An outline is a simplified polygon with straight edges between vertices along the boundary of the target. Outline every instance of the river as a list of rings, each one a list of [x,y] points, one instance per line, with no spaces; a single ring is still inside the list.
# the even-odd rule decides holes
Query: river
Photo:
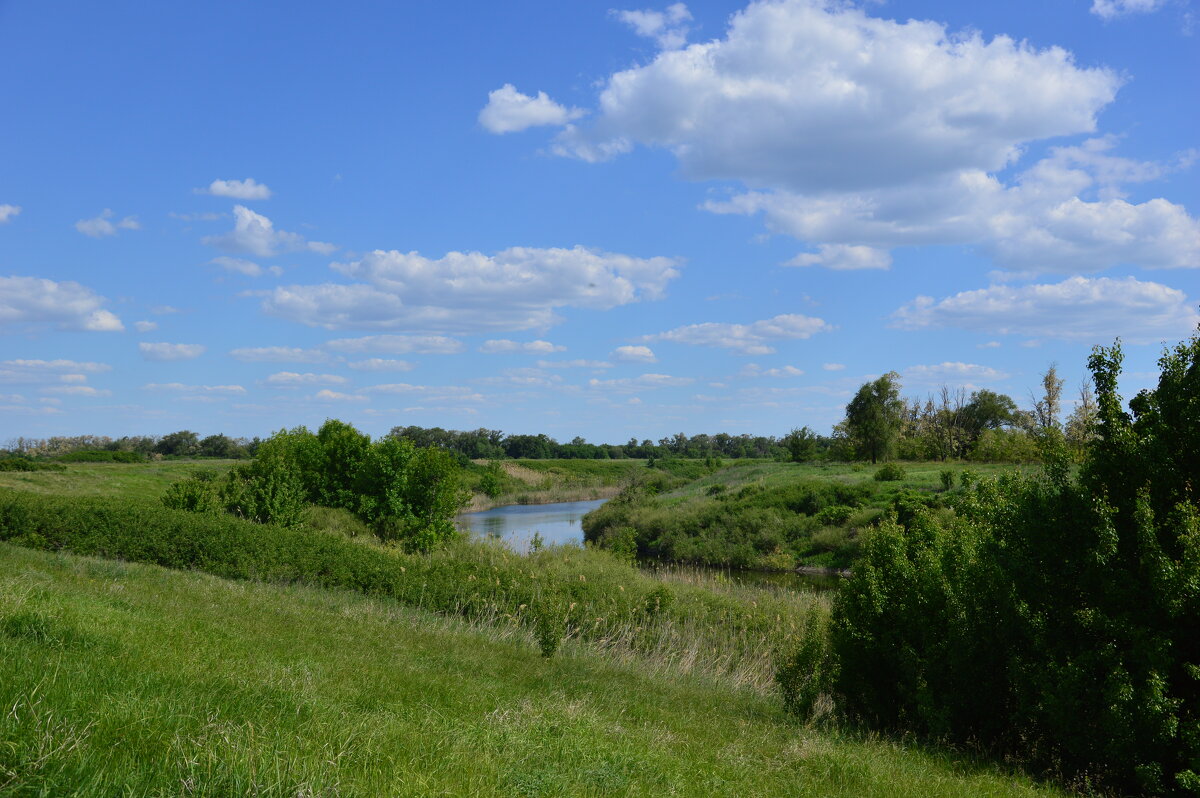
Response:
[[[583,545],[583,533],[581,522],[584,515],[603,504],[607,499],[530,505],[507,505],[479,512],[460,514],[456,520],[459,528],[481,537],[492,537],[500,540],[515,551],[526,554],[536,534],[545,545],[571,543]],[[840,578],[821,574],[803,574],[791,572],[766,572],[643,563],[645,568],[690,571],[704,571],[729,581],[776,589],[824,590],[834,587]]]

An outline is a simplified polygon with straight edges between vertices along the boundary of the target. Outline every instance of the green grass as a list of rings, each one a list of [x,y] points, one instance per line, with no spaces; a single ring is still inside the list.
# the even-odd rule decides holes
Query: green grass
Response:
[[[15,796],[55,795],[470,796],[1025,796],[1058,794],[958,755],[804,727],[787,719],[775,699],[715,679],[665,673],[646,676],[638,663],[627,664],[570,640],[554,660],[542,659],[522,628],[474,625],[358,595],[293,585],[281,587],[0,545],[0,793]]]
[[[498,495],[488,496],[482,493],[481,485],[484,469],[482,463],[470,468],[464,475],[465,484],[472,493],[471,501],[465,511],[479,511],[493,507],[518,504],[541,504],[558,502],[590,500],[612,497],[645,469],[645,460],[598,460],[557,459],[553,460],[505,460],[499,462],[503,471]]]
[[[0,472],[0,488],[9,488],[38,493],[77,496],[106,496],[158,500],[170,484],[200,471],[221,472],[227,470],[239,460],[178,460],[131,464],[117,463],[70,463],[63,472]]]

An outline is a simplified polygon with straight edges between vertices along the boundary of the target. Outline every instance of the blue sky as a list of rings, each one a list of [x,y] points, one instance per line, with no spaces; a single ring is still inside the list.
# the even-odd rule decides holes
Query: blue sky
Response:
[[[0,440],[66,434],[160,434],[179,429],[250,436],[337,416],[379,436],[395,425],[489,428],[609,442],[716,431],[780,435],[804,423],[826,433],[863,380],[894,369],[911,397],[947,386],[1007,391],[1022,404],[1054,361],[1074,395],[1091,346],[1125,340],[1127,394],[1149,384],[1163,345],[1186,338],[1200,322],[1197,59],[1194,0],[1053,0],[1049,2],[703,2],[647,7],[585,2],[258,4],[0,3],[0,46],[11,71],[0,92]]]

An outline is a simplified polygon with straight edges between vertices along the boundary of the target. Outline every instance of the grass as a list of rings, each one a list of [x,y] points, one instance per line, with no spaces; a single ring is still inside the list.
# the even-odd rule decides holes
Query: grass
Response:
[[[222,472],[240,461],[207,459],[194,461],[177,460],[130,464],[120,463],[70,463],[63,472],[0,472],[0,488],[9,488],[36,493],[75,496],[104,496],[137,499],[158,500],[170,484],[200,471]]]
[[[542,504],[560,502],[593,500],[612,497],[645,469],[645,460],[595,460],[564,459],[560,460],[510,460],[498,461],[502,472],[499,482],[499,492],[491,496],[482,492],[483,467],[472,468],[465,475],[466,485],[472,493],[471,500],[463,512],[476,512],[499,506],[519,504]],[[486,462],[480,462],[475,466],[486,466]]]
[[[788,720],[775,699],[704,676],[668,673],[651,674],[568,639],[556,659],[542,659],[523,628],[473,624],[346,592],[218,579],[207,575],[0,546],[0,793],[16,796],[53,795],[502,796],[1032,796],[1058,793],[957,754],[805,727]]]

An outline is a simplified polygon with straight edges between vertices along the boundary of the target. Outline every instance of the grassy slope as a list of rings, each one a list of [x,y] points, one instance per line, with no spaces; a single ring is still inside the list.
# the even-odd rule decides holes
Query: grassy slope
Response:
[[[300,587],[276,587],[112,562],[41,553],[0,544],[0,793],[15,795],[468,795],[1009,796],[1046,794],[1023,779],[976,767],[955,757],[807,729],[789,722],[772,699],[694,677],[644,677],[638,670],[569,644],[557,659],[542,660],[528,640],[351,594]]]
[[[39,493],[90,496],[123,496],[131,498],[157,500],[171,483],[187,477],[198,471],[225,471],[239,460],[178,460],[131,464],[107,463],[69,463],[63,472],[46,471],[28,472],[0,472],[0,486]]]

